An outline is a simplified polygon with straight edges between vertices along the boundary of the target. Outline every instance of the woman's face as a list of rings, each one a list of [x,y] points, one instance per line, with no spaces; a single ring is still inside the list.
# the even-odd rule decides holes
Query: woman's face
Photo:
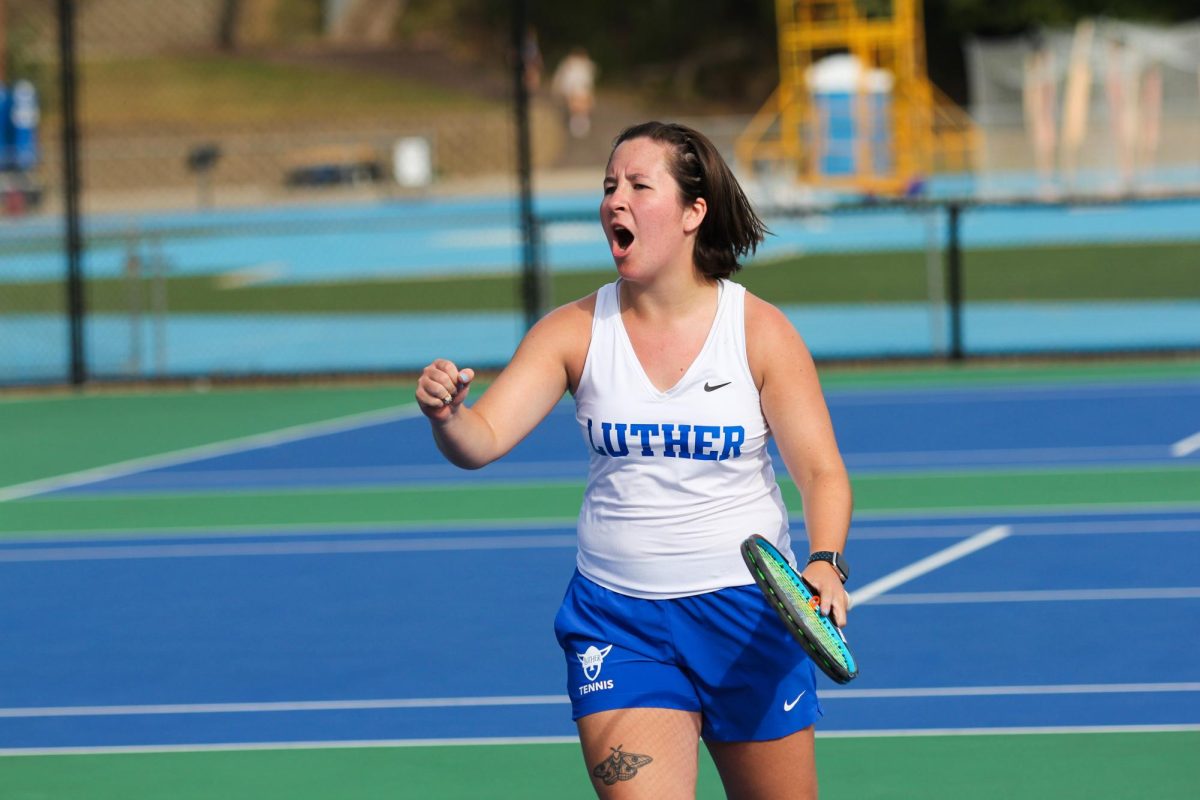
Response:
[[[693,268],[694,234],[704,216],[704,200],[699,200],[685,207],[682,202],[679,187],[667,168],[668,147],[645,137],[624,141],[613,152],[606,170],[603,199],[600,208],[601,221],[618,273],[624,278],[632,280],[644,279],[670,267]]]

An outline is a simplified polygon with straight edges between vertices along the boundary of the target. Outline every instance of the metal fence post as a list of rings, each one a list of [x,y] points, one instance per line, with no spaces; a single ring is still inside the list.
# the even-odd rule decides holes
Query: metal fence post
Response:
[[[86,381],[87,375],[84,347],[84,297],[81,261],[82,251],[82,239],[80,230],[78,140],[76,104],[76,60],[74,26],[74,0],[57,0],[59,33],[60,85],[63,133],[63,153],[69,330],[70,352],[70,382],[78,387]]]
[[[517,136],[517,163],[520,199],[520,214],[523,246],[522,297],[526,330],[532,327],[541,317],[545,304],[545,295],[539,260],[538,233],[533,207],[531,140],[529,113],[529,92],[525,80],[525,49],[523,45],[527,24],[527,0],[518,0],[513,4],[512,21],[512,41],[514,68],[515,107]]]
[[[948,356],[953,361],[961,361],[964,357],[962,314],[963,300],[962,264],[960,238],[960,225],[961,203],[951,202],[947,205],[948,219],[946,262],[947,299],[949,306],[949,345]]]

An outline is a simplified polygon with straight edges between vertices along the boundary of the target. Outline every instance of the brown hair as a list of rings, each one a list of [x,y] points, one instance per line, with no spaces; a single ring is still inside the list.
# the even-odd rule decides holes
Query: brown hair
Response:
[[[742,267],[737,259],[754,253],[768,231],[753,209],[734,175],[712,142],[698,131],[680,124],[649,121],[625,129],[613,141],[613,151],[625,141],[644,138],[666,145],[670,149],[666,167],[679,186],[685,205],[703,197],[707,204],[707,212],[697,234],[693,259],[699,271],[712,278],[727,278]]]

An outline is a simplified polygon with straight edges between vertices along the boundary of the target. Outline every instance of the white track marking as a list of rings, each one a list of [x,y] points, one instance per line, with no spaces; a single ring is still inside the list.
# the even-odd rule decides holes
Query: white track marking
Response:
[[[408,698],[382,698],[378,699],[225,703],[26,707],[0,708],[0,719],[37,719],[71,717],[113,717],[171,715],[290,713],[295,712],[470,708],[485,707],[563,705],[570,703],[567,695],[550,695]],[[989,697],[1145,693],[1183,693],[1200,692],[1200,682],[1176,682],[1171,683],[1094,684],[934,687],[863,689],[837,689],[821,691],[821,698],[834,700],[937,698],[942,697]]]
[[[1179,457],[1185,457],[1200,450],[1200,431],[1197,432],[1171,445],[1170,449],[1172,456]]]
[[[125,461],[0,488],[0,502],[29,497],[158,468],[251,450],[414,417],[421,413],[415,403],[402,406],[360,413],[323,421],[292,426],[277,430]]]
[[[870,583],[851,593],[854,606],[860,606],[898,586],[955,561],[1010,536],[1013,530],[1006,524],[990,528]]]
[[[245,288],[271,282],[284,276],[288,270],[288,262],[280,261],[272,261],[216,274],[216,285],[218,289],[227,290]]]

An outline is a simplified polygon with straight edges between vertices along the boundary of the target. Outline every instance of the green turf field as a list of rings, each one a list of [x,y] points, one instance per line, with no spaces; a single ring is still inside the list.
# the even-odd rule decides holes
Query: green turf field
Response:
[[[966,294],[971,301],[1036,300],[1131,300],[1200,298],[1200,281],[1194,280],[1198,248],[1187,244],[1143,244],[1133,245],[971,250],[964,255]],[[516,310],[520,307],[519,275],[483,276],[227,287],[219,276],[177,277],[167,281],[168,308],[175,312],[291,313],[295,312],[380,313]],[[752,291],[771,302],[784,304],[918,302],[928,300],[926,255],[914,252],[878,252],[872,253],[820,254],[770,261],[762,259],[736,277]],[[152,288],[149,280],[97,279],[87,283],[87,307],[94,312],[127,312],[132,307],[149,308]],[[5,286],[0,313],[60,312],[66,306],[62,282],[33,282]],[[553,303],[557,305],[587,294],[612,279],[611,267],[592,271],[555,273],[552,281]]]

